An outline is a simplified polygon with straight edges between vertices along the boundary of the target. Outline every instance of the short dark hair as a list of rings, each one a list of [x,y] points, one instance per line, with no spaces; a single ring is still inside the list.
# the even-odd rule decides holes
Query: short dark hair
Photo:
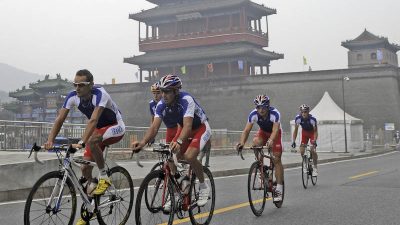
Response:
[[[86,70],[88,69],[83,69],[78,71],[77,70],[76,76],[86,76],[86,81],[89,82],[93,83],[93,76],[90,71]]]

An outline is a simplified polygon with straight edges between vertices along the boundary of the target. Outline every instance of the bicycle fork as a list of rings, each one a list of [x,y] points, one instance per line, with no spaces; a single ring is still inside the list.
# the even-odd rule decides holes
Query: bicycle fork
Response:
[[[65,183],[66,183],[67,175],[65,172],[62,180],[58,179],[56,184],[51,193],[50,198],[46,207],[46,212],[48,213],[51,211],[56,214],[59,210],[61,204],[62,196],[63,191]],[[57,195],[57,199],[55,203],[55,206],[52,210],[51,208],[51,204],[53,201],[56,195]],[[58,191],[58,196],[57,194]]]

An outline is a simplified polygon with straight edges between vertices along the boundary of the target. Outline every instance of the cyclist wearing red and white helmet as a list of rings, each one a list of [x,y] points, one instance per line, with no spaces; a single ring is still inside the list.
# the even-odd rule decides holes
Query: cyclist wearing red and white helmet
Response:
[[[273,200],[277,202],[282,200],[283,184],[283,166],[281,161],[282,149],[281,135],[280,120],[280,115],[279,111],[275,108],[270,106],[270,100],[268,96],[264,95],[258,95],[254,100],[254,104],[256,105],[256,109],[252,110],[249,114],[247,123],[243,131],[241,136],[240,141],[237,145],[237,151],[241,151],[248,138],[249,134],[253,127],[254,123],[256,123],[259,125],[259,129],[254,138],[253,139],[253,146],[263,146],[272,147],[272,151],[275,158],[274,163],[276,168],[275,177],[276,175],[277,185],[276,194]]]
[[[211,131],[207,117],[204,111],[191,95],[185,92],[180,91],[182,83],[179,77],[175,75],[166,75],[160,79],[160,87],[162,94],[162,100],[157,104],[155,114],[154,120],[152,124],[141,141],[132,144],[133,150],[140,151],[157,133],[162,121],[166,119],[176,119],[178,124],[178,129],[176,135],[170,145],[170,149],[177,154],[178,158],[183,158],[188,162],[198,178],[200,182],[199,189],[199,198],[197,202],[197,206],[204,206],[208,200],[210,189],[204,181],[204,174],[202,165],[197,158],[200,151],[204,147],[211,137]],[[166,202],[164,210],[168,211],[171,208],[170,203]],[[175,166],[171,164],[171,168],[174,172],[176,170]]]
[[[296,141],[298,130],[299,124],[302,128],[302,133],[300,149],[301,156],[304,156],[305,148],[309,140],[311,145],[310,149],[314,163],[314,168],[311,176],[318,176],[317,165],[318,156],[316,152],[318,134],[317,123],[317,119],[309,113],[311,108],[306,104],[302,104],[299,108],[300,108],[300,114],[297,115],[295,119],[295,127],[293,132],[293,136],[292,148],[296,148]]]
[[[151,121],[150,125],[153,123],[157,104],[161,100],[162,96],[160,88],[160,84],[158,80],[157,82],[152,85],[151,87],[151,91],[153,95],[153,99],[149,102],[149,105],[151,117]],[[165,139],[166,143],[170,143],[175,136],[177,131],[177,120],[165,118],[164,117],[163,121],[166,127],[167,127]],[[149,142],[153,144],[153,141]]]
[[[149,106],[151,117],[152,115],[151,122],[152,123],[154,118],[156,106],[159,101],[160,101],[162,96],[161,97],[161,92],[159,86],[159,82],[157,82],[152,85],[151,86],[150,88],[153,95],[153,99],[149,102]]]

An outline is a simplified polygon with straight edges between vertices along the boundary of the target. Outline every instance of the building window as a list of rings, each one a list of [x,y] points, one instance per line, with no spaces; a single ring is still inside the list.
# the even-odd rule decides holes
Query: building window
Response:
[[[360,61],[361,61],[363,57],[362,58],[362,54],[357,54],[357,60]]]
[[[377,56],[375,52],[373,53],[371,53],[371,59],[376,60],[377,58]]]

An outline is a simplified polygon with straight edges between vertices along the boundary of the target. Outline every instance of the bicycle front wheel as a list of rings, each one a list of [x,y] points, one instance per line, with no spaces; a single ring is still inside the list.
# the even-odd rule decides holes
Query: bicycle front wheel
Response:
[[[215,185],[213,177],[211,171],[207,167],[203,166],[204,176],[204,181],[206,185],[210,188],[210,193],[208,198],[208,202],[203,206],[197,206],[196,202],[197,202],[199,194],[199,182],[196,178],[196,176],[192,176],[191,187],[189,193],[191,200],[191,205],[194,205],[189,208],[189,216],[192,224],[199,225],[208,225],[212,218],[214,212],[215,204]]]
[[[265,177],[261,174],[262,167],[258,161],[256,161],[251,165],[248,177],[248,195],[251,211],[257,216],[261,216],[262,213],[264,209],[266,200],[266,191],[267,193],[266,182]]]
[[[171,182],[167,182],[169,184],[165,185],[165,180],[169,181],[167,180],[170,178],[164,179],[166,174],[161,170],[155,170],[150,173],[145,177],[140,186],[137,196],[135,206],[135,219],[137,225],[151,225],[162,224],[167,223],[168,225],[172,225],[174,217],[174,212],[176,203],[175,202],[173,187]]]
[[[315,186],[317,182],[317,176],[312,176],[313,170],[313,165],[312,167],[313,163],[313,159],[310,163],[311,164],[310,167],[311,175],[311,179],[313,186]]]
[[[164,162],[158,162],[151,168],[150,172],[151,172],[158,169],[162,169],[162,168],[164,164]]]
[[[64,184],[62,184],[64,173],[60,171],[52,171],[41,177],[34,185],[26,201],[24,212],[24,225],[48,224],[65,224],[72,225],[74,221],[75,217],[77,203],[76,198],[76,192],[72,182],[68,177]]]
[[[110,169],[109,174],[112,184],[106,191],[103,195],[96,196],[95,200],[97,209],[97,219],[100,225],[124,225],[127,221],[129,217],[132,210],[134,198],[134,191],[133,182],[131,177],[129,173],[124,167],[117,166]]]
[[[308,164],[308,159],[306,155],[304,155],[302,159],[302,166],[301,170],[302,176],[302,181],[304,189],[307,189],[308,183],[308,179],[309,179],[308,175],[309,171]]]

